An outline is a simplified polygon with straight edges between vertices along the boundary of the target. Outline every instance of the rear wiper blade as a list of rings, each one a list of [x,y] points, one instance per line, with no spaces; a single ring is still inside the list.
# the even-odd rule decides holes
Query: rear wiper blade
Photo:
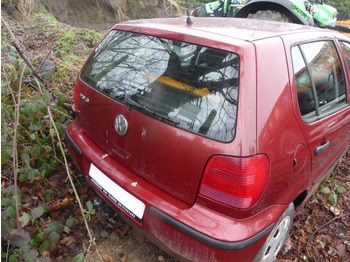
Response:
[[[130,95],[126,95],[124,100],[129,106],[133,106],[137,108],[141,109],[154,116],[157,116],[158,119],[166,123],[171,124],[176,126],[177,125],[181,123],[170,118],[168,117],[158,113],[144,105],[141,104],[132,99]]]

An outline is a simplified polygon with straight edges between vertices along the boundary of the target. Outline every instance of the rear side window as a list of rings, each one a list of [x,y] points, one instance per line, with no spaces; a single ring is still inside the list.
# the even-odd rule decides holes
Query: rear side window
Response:
[[[348,68],[350,71],[350,43],[344,42],[340,42],[341,47],[346,60],[347,66],[348,64]]]
[[[294,46],[292,49],[292,55],[296,88],[300,112],[304,119],[310,121],[314,118],[330,112],[346,103],[346,85],[343,68],[333,41],[320,41]]]
[[[89,58],[81,73],[81,79],[92,87],[111,98],[117,101],[128,105],[143,113],[172,125],[206,137],[224,142],[228,142],[234,139],[236,120],[239,77],[239,57],[233,53],[197,45],[153,36],[121,31],[111,31]]]

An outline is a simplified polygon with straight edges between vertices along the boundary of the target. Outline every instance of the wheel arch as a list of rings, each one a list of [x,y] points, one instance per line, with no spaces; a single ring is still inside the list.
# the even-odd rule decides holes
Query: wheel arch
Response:
[[[240,9],[235,15],[235,17],[241,18],[245,18],[250,14],[256,13],[257,11],[262,10],[266,10],[277,11],[285,15],[291,19],[293,23],[308,25],[313,26],[314,24],[313,18],[310,16],[305,20],[300,17],[301,16],[296,15],[293,9],[291,2],[288,0],[273,1],[267,0],[254,0],[249,3]]]
[[[293,201],[293,203],[295,207],[296,210],[299,209],[300,206],[301,208],[307,198],[308,194],[308,190],[305,190],[299,194]]]

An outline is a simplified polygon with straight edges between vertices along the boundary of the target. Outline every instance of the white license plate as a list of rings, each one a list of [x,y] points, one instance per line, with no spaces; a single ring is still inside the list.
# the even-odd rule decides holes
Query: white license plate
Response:
[[[122,188],[104,174],[96,167],[92,163],[89,172],[89,177],[94,184],[100,189],[101,189],[104,194],[114,202],[129,215],[141,223],[144,213],[145,209],[145,204],[141,201]]]

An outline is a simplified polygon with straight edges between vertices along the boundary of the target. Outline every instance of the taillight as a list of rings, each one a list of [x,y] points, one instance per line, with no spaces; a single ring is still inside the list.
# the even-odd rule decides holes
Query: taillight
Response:
[[[266,184],[269,171],[269,160],[267,156],[262,154],[256,156],[241,158],[225,156],[215,156],[210,159],[205,169],[199,191],[199,194],[232,207],[244,209],[252,207],[260,197]]]
[[[75,109],[79,116],[80,110],[80,93],[79,88],[76,82],[75,84],[73,94]]]
[[[337,12],[334,12],[333,17],[333,19],[336,19],[338,14]]]

